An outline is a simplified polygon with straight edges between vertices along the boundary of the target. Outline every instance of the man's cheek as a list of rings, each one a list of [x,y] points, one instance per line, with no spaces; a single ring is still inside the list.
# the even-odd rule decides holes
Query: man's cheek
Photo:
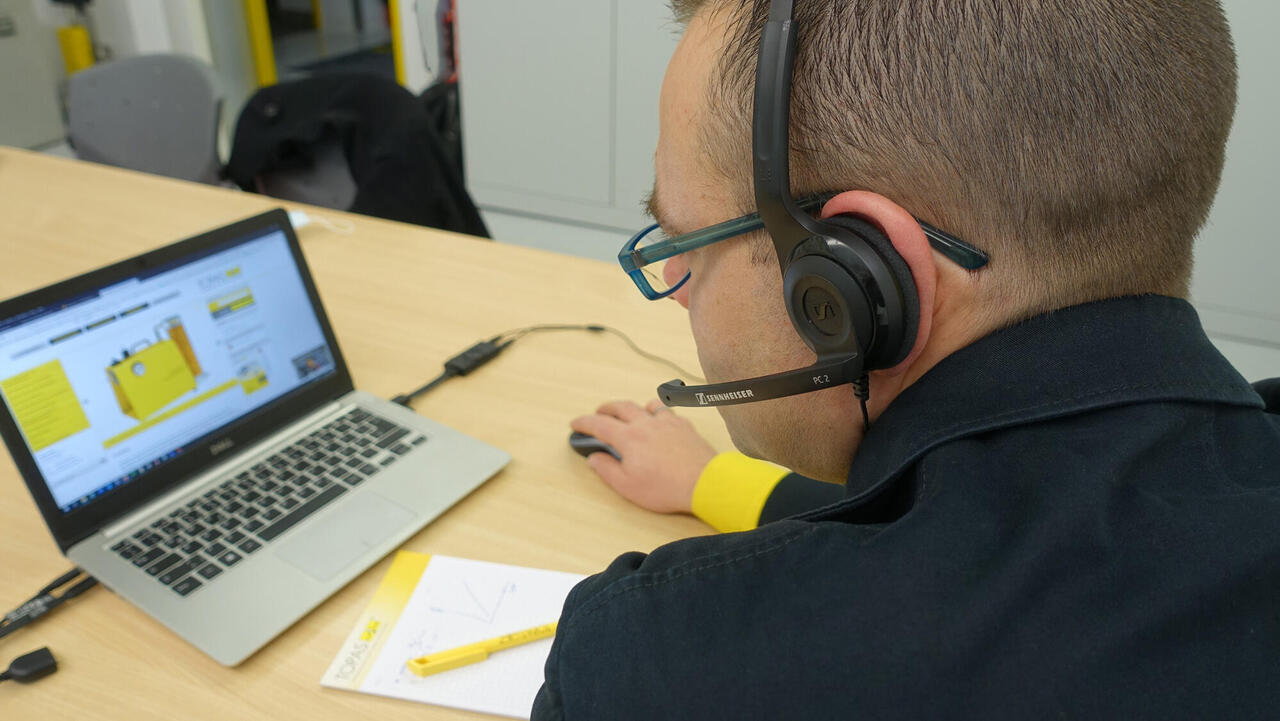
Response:
[[[688,283],[685,284],[669,297],[687,310],[690,308],[690,290]]]
[[[708,322],[708,316],[700,312],[696,299],[689,312],[690,325],[703,375],[710,384],[727,380],[723,366],[727,354],[732,352],[716,324]]]
[[[666,262],[662,268],[662,272],[663,278],[669,288],[675,285],[689,272],[689,265],[687,259],[684,255],[677,255]]]

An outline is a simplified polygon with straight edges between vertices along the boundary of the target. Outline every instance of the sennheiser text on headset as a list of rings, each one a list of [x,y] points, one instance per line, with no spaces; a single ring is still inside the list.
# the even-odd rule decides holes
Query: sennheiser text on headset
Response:
[[[791,195],[789,172],[789,130],[791,84],[796,42],[792,0],[772,1],[759,50],[753,116],[753,168],[755,197],[759,214],[772,241],[782,270],[787,311],[798,334],[817,355],[817,361],[809,367],[754,378],[707,385],[689,386],[677,379],[658,386],[658,397],[668,406],[725,406],[768,400],[852,384],[864,405],[868,395],[867,372],[892,367],[907,358],[915,342],[920,314],[917,292],[909,267],[882,232],[871,224],[847,214],[819,220],[802,211]],[[987,263],[984,252],[919,220],[933,247],[959,248],[976,262],[964,266],[973,271]]]

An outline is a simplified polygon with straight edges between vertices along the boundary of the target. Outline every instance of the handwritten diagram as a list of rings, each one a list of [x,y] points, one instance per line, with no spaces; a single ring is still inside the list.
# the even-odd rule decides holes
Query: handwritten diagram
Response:
[[[483,602],[469,579],[462,579],[461,585],[468,600],[456,605],[449,604],[449,600],[441,599],[440,603],[431,607],[432,612],[475,619],[491,625],[497,617],[503,603],[509,595],[515,593],[517,586],[513,583],[506,583],[502,585],[498,592],[497,598],[488,603]],[[481,589],[480,593],[484,594],[486,589]]]

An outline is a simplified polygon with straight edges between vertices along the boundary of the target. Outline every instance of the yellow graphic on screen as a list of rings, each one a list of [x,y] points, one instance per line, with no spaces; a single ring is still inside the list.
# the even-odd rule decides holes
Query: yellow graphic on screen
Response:
[[[54,360],[0,382],[0,387],[33,452],[37,452],[62,440],[89,428],[90,424],[80,404],[60,361]]]
[[[181,319],[177,317],[173,317],[164,321],[156,328],[157,336],[161,338],[167,333],[168,337],[176,343],[193,376],[200,376],[203,372]]]
[[[219,396],[237,386],[238,381],[233,379],[196,396],[176,406],[164,411],[141,422],[129,429],[105,440],[103,444],[104,449],[108,449],[143,432],[151,429],[198,406],[207,401]]]
[[[269,381],[265,370],[260,364],[255,363],[242,367],[238,375],[238,380],[245,395],[249,395],[267,386]]]
[[[249,287],[244,287],[211,300],[208,304],[208,309],[213,319],[217,320],[254,305],[255,299]]]
[[[122,412],[138,420],[143,420],[186,393],[196,389],[195,377],[177,342],[171,339],[155,343],[108,367],[107,372]]]

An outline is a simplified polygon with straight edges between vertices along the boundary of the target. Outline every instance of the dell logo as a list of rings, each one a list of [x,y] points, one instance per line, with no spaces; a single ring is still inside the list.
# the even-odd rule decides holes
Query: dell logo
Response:
[[[210,453],[214,456],[218,455],[232,448],[235,444],[233,440],[229,438],[225,438],[216,442],[210,446]]]

